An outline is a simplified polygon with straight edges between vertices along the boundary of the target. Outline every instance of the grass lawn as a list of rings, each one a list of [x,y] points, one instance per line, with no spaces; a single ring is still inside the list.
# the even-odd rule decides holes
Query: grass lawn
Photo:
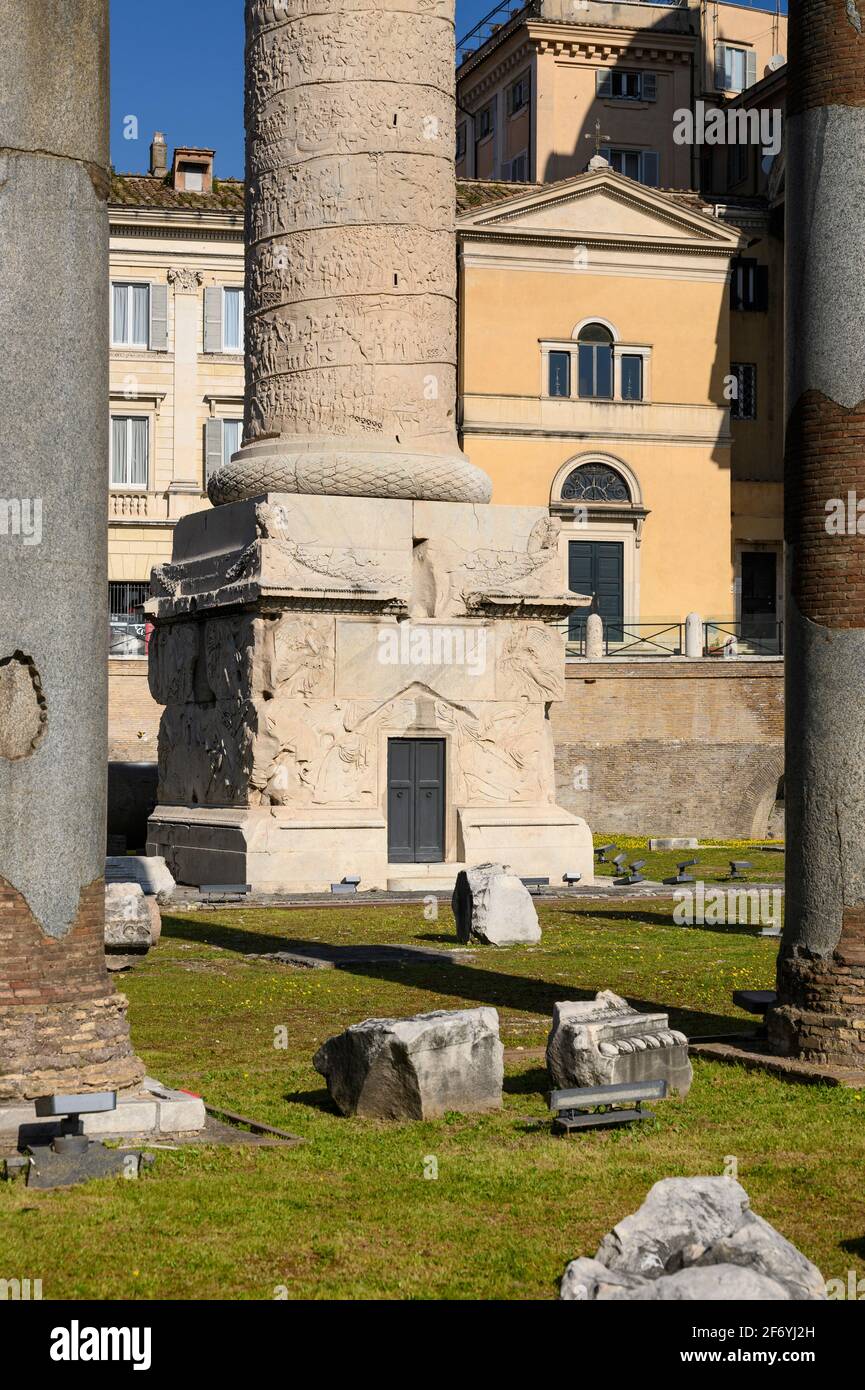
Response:
[[[284,1285],[290,1298],[552,1298],[567,1259],[594,1252],[602,1234],[640,1203],[652,1183],[666,1175],[721,1174],[732,1155],[755,1208],[816,1261],[826,1278],[865,1274],[862,1195],[862,1096],[848,1090],[800,1086],[700,1060],[689,1097],[660,1103],[657,1118],[636,1131],[594,1132],[566,1141],[528,1123],[545,1114],[546,1074],[536,1056],[509,1055],[504,1111],[484,1117],[450,1115],[438,1122],[387,1125],[337,1116],[310,1058],[323,1039],[362,1018],[487,1003],[498,1008],[505,1047],[530,1049],[544,1043],[553,1001],[612,988],[635,1003],[668,1006],[673,1024],[694,1035],[737,1029],[743,1021],[729,1001],[734,986],[771,987],[776,943],[745,930],[675,928],[669,902],[541,906],[544,941],[535,948],[478,951],[470,963],[374,965],[312,972],[244,959],[242,953],[287,948],[291,942],[455,944],[449,908],[428,922],[421,905],[284,911],[227,910],[165,915],[162,943],[122,984],[130,998],[133,1038],[152,1075],[305,1137],[304,1146],[279,1150],[196,1148],[160,1153],[155,1167],[139,1181],[108,1180],[53,1194],[0,1183],[0,1275],[41,1278],[46,1298],[270,1299]],[[438,1180],[423,1177],[428,1155],[437,1160]],[[287,1029],[288,1048],[274,1048],[275,1029]]]

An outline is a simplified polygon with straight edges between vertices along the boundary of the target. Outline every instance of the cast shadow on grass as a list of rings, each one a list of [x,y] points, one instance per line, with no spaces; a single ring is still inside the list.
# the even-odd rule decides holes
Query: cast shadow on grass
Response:
[[[557,909],[562,915],[586,919],[599,919],[600,924],[650,925],[685,931],[696,931],[718,934],[725,936],[744,935],[758,938],[763,924],[698,924],[692,927],[674,922],[671,907],[663,911],[649,905],[637,912],[625,910],[624,905],[610,908],[594,905],[590,911],[567,908]],[[552,933],[555,929],[555,923],[547,929]]]
[[[340,1116],[341,1112],[332,1100],[326,1088],[324,1087],[315,1090],[299,1091],[284,1094],[282,1098],[285,1102],[303,1105],[320,1111],[329,1115]]]
[[[317,941],[262,934],[242,928],[169,918],[163,928],[165,934],[246,954],[270,951],[290,951],[332,962],[336,968],[381,983],[397,984],[457,999],[461,1007],[482,1005],[551,1017],[556,1003],[564,999],[589,1000],[595,997],[596,990],[483,968],[479,963],[465,964],[457,960],[438,957],[427,960],[419,953],[398,945],[344,946]],[[694,1036],[742,1031],[743,1019],[687,1008],[634,996],[621,987],[625,998],[640,1011],[668,1012],[670,1026]]]

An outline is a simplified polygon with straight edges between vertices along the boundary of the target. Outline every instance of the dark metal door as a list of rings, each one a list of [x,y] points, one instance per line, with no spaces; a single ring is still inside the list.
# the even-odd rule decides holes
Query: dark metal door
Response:
[[[444,861],[445,741],[438,739],[390,739],[388,745],[388,856],[390,862],[432,863]]]
[[[776,555],[774,551],[759,552],[743,552],[741,558],[741,635],[743,639],[758,639],[775,638],[777,630],[777,598]]]
[[[569,588],[574,592],[595,595],[595,607],[603,619],[605,636],[611,642],[622,642],[623,602],[624,595],[623,572],[623,544],[618,542],[569,541]],[[576,609],[569,619],[569,640],[579,640],[584,632],[588,609]]]

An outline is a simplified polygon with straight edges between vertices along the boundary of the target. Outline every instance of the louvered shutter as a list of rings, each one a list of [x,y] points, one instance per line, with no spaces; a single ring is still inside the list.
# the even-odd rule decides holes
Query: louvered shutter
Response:
[[[168,289],[167,284],[157,283],[150,283],[150,321],[149,344],[150,349],[154,351],[167,351],[168,343]]]
[[[717,44],[715,50],[715,88],[719,91],[726,91],[726,46],[723,44]]]
[[[610,97],[612,94],[612,73],[610,69],[599,69],[596,73],[596,95],[601,96]]]
[[[653,72],[644,72],[642,75],[642,99],[648,102],[654,102],[656,99],[656,74]]]
[[[746,75],[745,84],[746,88],[754,85],[757,79],[756,70],[756,53],[749,50],[746,54]]]
[[[223,295],[221,286],[211,286],[205,288],[204,301],[204,352],[209,353],[222,353],[223,336],[222,325]]]
[[[223,423],[221,419],[215,418],[209,418],[205,424],[205,488],[216,470],[222,466],[223,458]]]
[[[643,151],[642,156],[642,176],[641,181],[645,186],[654,187],[659,187],[659,153],[654,151]]]

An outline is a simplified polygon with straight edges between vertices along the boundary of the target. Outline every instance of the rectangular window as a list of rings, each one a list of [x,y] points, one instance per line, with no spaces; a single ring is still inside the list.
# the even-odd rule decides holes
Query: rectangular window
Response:
[[[460,161],[465,157],[466,151],[466,124],[464,122],[457,127],[456,134],[455,160]]]
[[[757,419],[756,389],[756,365],[748,363],[731,363],[731,374],[736,380],[736,396],[730,401],[731,419],[753,421]]]
[[[111,416],[111,462],[110,477],[111,487],[121,488],[130,487],[146,488],[148,483],[148,420],[146,416]]]
[[[731,262],[731,309],[735,310],[756,312],[768,310],[768,267],[760,265],[755,258],[743,257],[734,257]]]
[[[602,152],[614,170],[646,186],[655,187],[659,186],[659,154],[655,151],[644,151],[617,149],[603,147]]]
[[[642,382],[643,360],[641,355],[633,354],[623,354],[621,358],[621,394],[623,400],[638,401],[643,400],[643,386]]]
[[[526,107],[529,102],[530,79],[528,71],[519,77],[510,87],[507,93],[507,109],[509,114],[513,115]]]
[[[239,451],[241,444],[243,420],[224,420],[223,425],[223,463],[225,464],[229,462],[233,454]]]
[[[145,348],[149,347],[150,285],[144,284],[113,282],[112,287],[112,345]]]
[[[481,110],[477,117],[477,139],[481,140],[491,135],[494,130],[494,102],[491,102]]]
[[[756,53],[751,50],[719,43],[715,50],[715,86],[718,91],[740,92],[756,83]]]
[[[143,605],[149,594],[149,581],[122,582],[110,581],[109,586],[109,630],[110,634],[109,653],[111,657],[144,657],[146,653],[146,622]]]
[[[549,355],[549,396],[554,397],[570,397],[570,353],[562,351],[551,351]]]
[[[227,352],[243,352],[243,342],[244,290],[239,288],[225,288],[223,292],[224,301],[223,308],[223,350]]]
[[[505,167],[505,176],[507,180],[517,182],[524,182],[528,180],[528,157],[525,151],[512,159]]]
[[[613,399],[613,357],[612,348],[604,344],[581,343],[578,348],[579,394],[581,398],[596,399]]]
[[[610,99],[628,101],[656,101],[656,73],[619,69],[601,69],[596,72],[596,95]]]
[[[731,189],[744,180],[748,173],[749,158],[750,150],[748,146],[741,144],[731,144],[727,150],[727,188]]]

